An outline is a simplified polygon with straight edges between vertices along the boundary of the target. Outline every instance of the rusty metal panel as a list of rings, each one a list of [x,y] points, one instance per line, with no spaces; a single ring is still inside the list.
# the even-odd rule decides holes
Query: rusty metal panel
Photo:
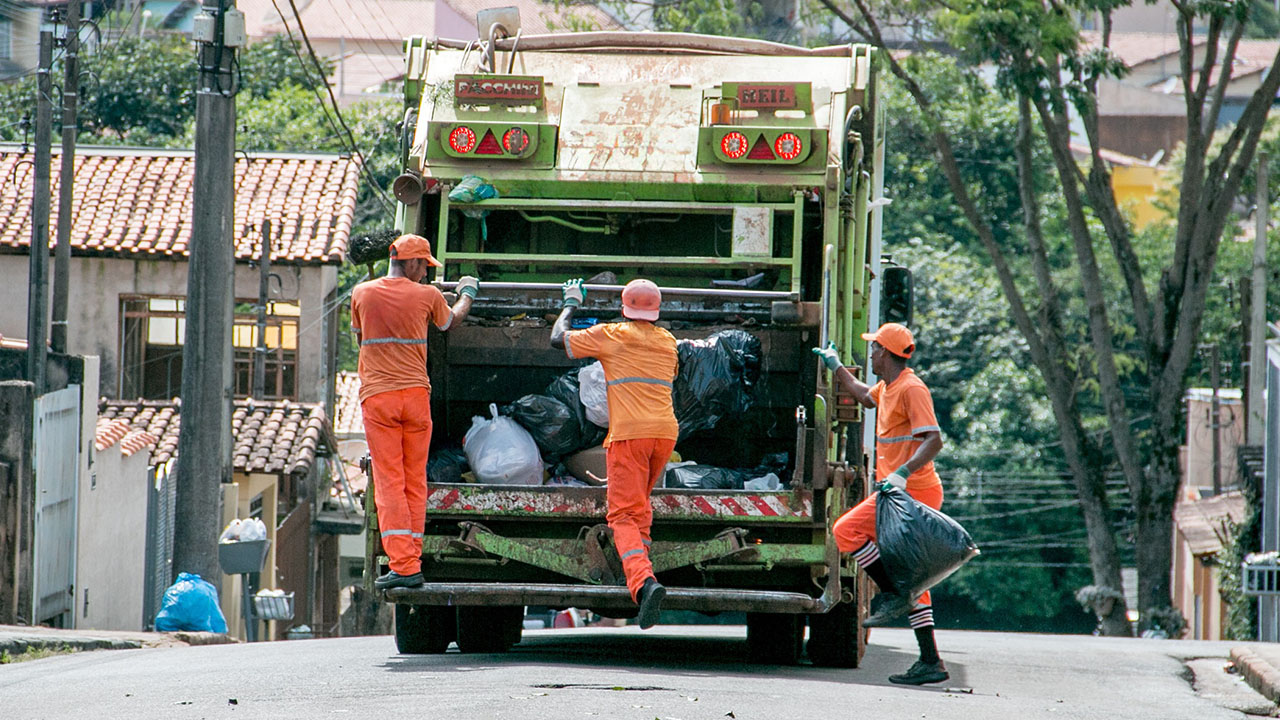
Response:
[[[594,87],[580,86],[566,88],[559,143],[558,165],[562,170],[581,171],[691,173],[697,170],[696,161],[701,93],[691,88],[677,88],[649,82]]]
[[[434,484],[428,490],[427,513],[451,515],[552,517],[564,516],[603,517],[607,511],[605,491],[601,488],[575,488],[570,490],[550,488],[525,488],[513,486],[455,485]],[[656,490],[650,498],[655,520],[733,520],[737,522],[785,522],[810,521],[813,516],[813,500],[811,491],[763,493],[750,492],[702,493],[696,491]]]

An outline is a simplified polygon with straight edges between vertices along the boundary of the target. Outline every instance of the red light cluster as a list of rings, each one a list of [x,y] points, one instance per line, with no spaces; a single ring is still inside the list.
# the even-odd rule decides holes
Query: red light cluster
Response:
[[[738,131],[730,131],[721,138],[720,147],[724,156],[731,160],[778,160],[791,161],[801,156],[803,152],[803,141],[796,133],[784,132],[771,145],[762,133],[752,145],[745,134]]]
[[[512,127],[504,133],[500,144],[492,130],[486,129],[478,140],[476,132],[469,127],[460,125],[454,128],[448,135],[449,146],[454,152],[463,155],[469,154],[480,155],[523,155],[528,149],[532,141],[530,134],[520,127]]]

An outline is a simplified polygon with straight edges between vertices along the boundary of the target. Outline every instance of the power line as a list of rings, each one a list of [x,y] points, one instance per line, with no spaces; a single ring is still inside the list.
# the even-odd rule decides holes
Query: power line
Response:
[[[312,61],[329,97],[333,107],[334,116],[347,134],[351,151],[358,159],[360,163],[360,169],[386,211],[393,212],[393,207],[389,199],[372,174],[364,157],[358,147],[353,134],[343,118],[335,96],[307,34],[297,7],[295,0],[288,0],[304,42]]]

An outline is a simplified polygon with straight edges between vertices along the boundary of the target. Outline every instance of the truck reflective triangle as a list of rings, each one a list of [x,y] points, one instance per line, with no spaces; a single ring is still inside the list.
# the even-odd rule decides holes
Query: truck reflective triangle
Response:
[[[478,155],[501,155],[503,152],[492,131],[488,129],[474,152]]]
[[[768,142],[762,134],[756,142],[748,154],[746,159],[759,160],[775,160],[776,158]]]

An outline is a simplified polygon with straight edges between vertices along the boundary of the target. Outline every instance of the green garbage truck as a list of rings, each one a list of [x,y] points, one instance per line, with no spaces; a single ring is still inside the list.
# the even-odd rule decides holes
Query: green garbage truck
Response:
[[[426,235],[443,265],[430,280],[448,293],[462,274],[480,277],[482,291],[466,324],[429,338],[433,453],[460,447],[474,416],[534,392],[581,363],[548,345],[550,322],[559,311],[561,280],[588,277],[588,299],[577,317],[601,322],[619,318],[621,286],[634,277],[650,278],[663,289],[663,322],[679,338],[699,339],[726,328],[744,330],[760,341],[759,374],[749,409],[681,440],[676,449],[684,460],[720,467],[752,467],[766,456],[784,459],[781,484],[770,489],[655,488],[651,563],[668,592],[663,610],[745,614],[749,655],[755,661],[853,667],[862,656],[868,585],[831,541],[832,522],[868,492],[863,418],[857,404],[839,396],[811,348],[835,340],[852,366],[867,352],[859,335],[881,319],[880,219],[883,143],[875,52],[862,44],[810,49],[760,41],[671,33],[594,32],[525,36],[500,17],[482,40],[407,39],[401,175],[395,180],[398,231]],[[455,641],[462,652],[502,652],[520,640],[525,606],[586,609],[603,617],[626,618],[635,614],[606,524],[606,488],[582,484],[490,485],[460,478],[429,484],[422,562],[426,586],[385,592],[394,607],[396,644],[403,653],[442,653]],[[369,483],[366,583],[386,568]],[[469,175],[495,188],[497,197],[463,203],[449,195]]]

